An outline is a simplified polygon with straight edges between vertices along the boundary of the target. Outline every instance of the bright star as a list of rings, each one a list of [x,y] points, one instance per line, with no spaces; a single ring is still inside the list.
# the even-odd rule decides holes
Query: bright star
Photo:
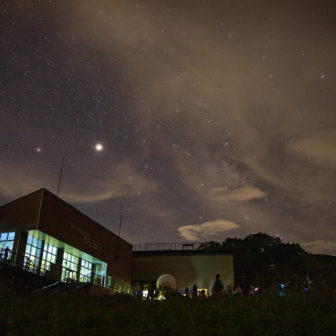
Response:
[[[99,143],[95,145],[95,150],[98,151],[102,151],[103,149],[103,145]]]

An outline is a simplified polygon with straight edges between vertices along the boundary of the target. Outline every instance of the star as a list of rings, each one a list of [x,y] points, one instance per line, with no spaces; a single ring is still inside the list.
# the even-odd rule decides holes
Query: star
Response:
[[[40,153],[42,150],[40,147],[37,147],[36,150],[36,152]]]
[[[97,143],[95,146],[95,150],[99,152],[103,150],[103,145],[101,143]]]

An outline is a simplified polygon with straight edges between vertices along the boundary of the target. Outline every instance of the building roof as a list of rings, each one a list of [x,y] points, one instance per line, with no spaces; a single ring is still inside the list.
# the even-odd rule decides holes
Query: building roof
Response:
[[[73,206],[69,203],[60,198],[48,190],[44,188],[42,188],[37,191],[41,191],[40,190],[51,195],[52,197],[57,198],[58,201],[63,203],[63,204],[79,214],[84,217],[93,222],[100,228],[104,230],[109,234],[111,234],[115,236],[115,237],[132,246],[132,244],[127,241],[114,233],[114,232],[108,229],[104,226],[100,224],[93,219],[82,212]],[[43,207],[43,203],[42,201],[42,205]]]
[[[54,209],[60,205],[61,208],[66,209],[72,213],[77,217],[89,222],[95,226],[98,230],[107,232],[105,234],[111,235],[129,245],[129,246],[133,246],[131,244],[111,231],[83,213],[73,206],[60,198],[45,188],[41,188],[37,190],[0,206],[0,223],[1,221],[1,212],[6,212],[5,210],[9,209],[7,212],[13,212],[13,208],[14,210],[16,205],[23,204],[26,211],[28,207],[31,212],[38,212],[33,217],[30,224],[30,227],[22,227],[22,229],[39,229],[41,220],[41,213],[44,211],[48,211],[48,205],[47,199],[54,201]],[[35,227],[32,227],[33,221]],[[49,206],[50,209],[50,203]]]

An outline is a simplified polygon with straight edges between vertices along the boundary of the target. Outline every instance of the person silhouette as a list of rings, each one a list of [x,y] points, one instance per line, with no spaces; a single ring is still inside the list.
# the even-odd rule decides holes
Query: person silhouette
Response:
[[[8,245],[5,249],[4,254],[4,260],[7,261],[8,259],[9,254],[10,250],[8,247]]]
[[[156,281],[154,280],[152,280],[150,284],[149,290],[148,297],[150,300],[154,300],[155,294],[157,288],[156,285]]]
[[[213,286],[213,294],[217,295],[222,293],[222,292],[224,288],[224,287],[221,276],[220,274],[216,274],[216,278],[215,282]]]
[[[196,284],[194,284],[192,290],[192,295],[193,297],[197,297],[198,293],[198,288]]]

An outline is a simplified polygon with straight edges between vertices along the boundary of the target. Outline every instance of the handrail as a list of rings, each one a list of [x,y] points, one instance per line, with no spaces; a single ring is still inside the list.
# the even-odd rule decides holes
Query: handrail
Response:
[[[172,243],[134,243],[133,246],[132,251],[137,252],[137,251],[141,252],[150,251],[178,251],[197,250],[202,244],[202,242],[181,242],[177,243],[176,242]]]
[[[81,275],[78,279],[77,277],[74,279],[70,277],[65,278],[63,282],[90,283],[106,288],[112,291],[122,293],[133,294],[132,288],[126,285],[121,283],[114,279],[110,276],[104,276],[98,273],[93,272],[89,275]],[[22,270],[26,271],[50,278],[46,274],[51,271],[44,269],[45,274],[42,273],[38,266],[34,265],[31,261],[27,262],[28,261],[17,260],[15,252],[11,251],[7,254],[5,259],[4,249],[0,249],[0,264],[6,264]],[[65,267],[51,263],[56,271],[58,271],[60,275],[62,271],[66,268]],[[56,279],[59,281],[61,279]]]

